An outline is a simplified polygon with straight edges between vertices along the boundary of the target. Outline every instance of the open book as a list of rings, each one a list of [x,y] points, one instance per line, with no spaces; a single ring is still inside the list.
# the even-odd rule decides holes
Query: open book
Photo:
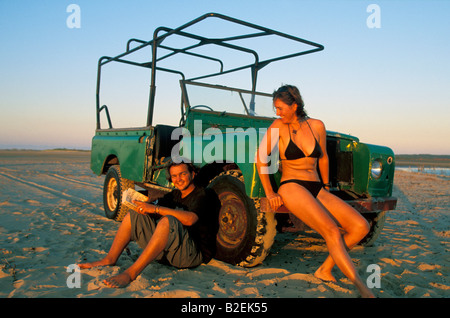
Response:
[[[129,188],[123,192],[122,199],[122,204],[127,207],[136,211],[137,210],[137,206],[133,203],[133,200],[146,202],[148,201],[148,197],[135,190],[131,188]]]

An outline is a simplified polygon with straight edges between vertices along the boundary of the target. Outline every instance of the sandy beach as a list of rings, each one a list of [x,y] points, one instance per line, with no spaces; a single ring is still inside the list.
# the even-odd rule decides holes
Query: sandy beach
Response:
[[[81,262],[97,260],[105,255],[111,244],[120,223],[105,218],[103,210],[102,191],[104,177],[99,177],[90,172],[90,152],[74,151],[0,151],[0,298],[93,298],[97,297],[202,298],[320,298],[359,298],[356,288],[336,268],[334,273],[339,283],[325,283],[312,275],[328,255],[324,241],[313,232],[278,234],[270,254],[262,265],[252,268],[242,268],[215,260],[194,269],[177,269],[156,263],[149,265],[136,280],[124,289],[108,289],[102,282],[106,278],[120,272],[130,265],[141,251],[133,242],[127,251],[123,253],[116,266],[82,270],[80,288],[69,288],[67,282],[73,272],[67,270],[69,265]],[[396,210],[388,212],[384,230],[373,247],[356,246],[350,253],[364,281],[369,277],[368,266],[374,263],[380,267],[380,288],[373,288],[373,293],[379,298],[446,298],[450,296],[450,228],[450,177],[396,171],[394,194],[399,200]]]

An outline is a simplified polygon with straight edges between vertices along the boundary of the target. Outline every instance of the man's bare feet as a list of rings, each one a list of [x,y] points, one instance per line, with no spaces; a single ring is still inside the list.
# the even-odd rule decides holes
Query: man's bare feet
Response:
[[[103,282],[109,287],[116,288],[123,288],[129,285],[133,280],[129,274],[126,271],[122,273],[104,280]]]
[[[95,267],[104,266],[110,266],[115,265],[115,262],[113,262],[106,258],[102,259],[102,260],[89,263],[81,263],[77,265],[82,269],[87,269]]]
[[[328,271],[322,271],[322,270],[320,267],[314,274],[315,277],[321,279],[322,281],[329,282],[337,283],[337,281],[333,275]]]

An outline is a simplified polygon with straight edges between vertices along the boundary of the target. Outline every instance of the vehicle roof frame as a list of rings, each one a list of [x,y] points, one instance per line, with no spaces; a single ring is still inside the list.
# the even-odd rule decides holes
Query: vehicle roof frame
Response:
[[[151,75],[150,92],[148,105],[147,126],[152,126],[154,104],[156,93],[156,71],[161,71],[168,72],[180,75],[183,81],[186,80],[186,76],[180,71],[157,66],[157,63],[177,54],[185,54],[200,58],[207,59],[219,63],[220,67],[218,72],[203,75],[188,79],[187,80],[191,82],[201,79],[222,75],[247,69],[251,69],[252,81],[252,99],[249,106],[250,110],[254,112],[254,102],[258,71],[269,64],[273,62],[295,57],[320,51],[324,49],[323,45],[300,38],[241,20],[217,13],[207,13],[177,28],[173,29],[161,26],[155,29],[152,40],[146,41],[133,38],[127,42],[126,51],[114,57],[104,56],[99,59],[98,63],[96,97],[97,121],[97,129],[100,129],[100,111],[105,110],[107,114],[109,124],[111,129],[111,123],[106,105],[100,106],[100,89],[101,67],[113,61],[151,69]],[[258,53],[252,49],[230,43],[228,42],[244,39],[273,35],[308,45],[314,48],[305,50],[260,61]],[[217,18],[260,31],[255,33],[251,33],[222,38],[208,38],[186,32],[183,30],[206,19],[213,17]],[[225,71],[223,61],[215,57],[196,53],[189,51],[194,49],[209,44],[217,45],[250,54],[254,56],[254,63],[239,66]],[[165,39],[172,35],[178,35],[200,41],[196,44],[183,48],[176,48],[168,46],[162,44]],[[129,55],[148,46],[152,47],[152,57],[151,61],[143,63],[133,61],[123,58]],[[169,53],[157,58],[158,48],[170,51]],[[139,43],[139,45],[131,49],[131,43]]]

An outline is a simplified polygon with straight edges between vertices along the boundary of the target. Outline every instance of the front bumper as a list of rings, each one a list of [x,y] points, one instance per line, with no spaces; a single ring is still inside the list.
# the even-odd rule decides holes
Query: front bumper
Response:
[[[379,197],[375,198],[362,199],[350,200],[345,200],[345,202],[352,206],[356,210],[361,213],[378,213],[383,211],[394,210],[396,207],[397,201],[397,197]],[[272,210],[266,197],[262,197],[260,200],[260,208],[262,212],[288,213],[291,213],[285,206],[281,206],[276,212]]]
[[[380,197],[376,198],[351,200],[344,200],[355,209],[362,214],[379,213],[383,211],[393,210],[396,208],[397,198],[393,197]],[[309,227],[287,209],[285,206],[281,206],[276,212],[278,216],[277,219],[279,223],[278,227],[281,232],[292,232],[305,231],[309,230]],[[260,201],[260,207],[262,212],[274,212],[271,208],[267,198],[263,197]]]

